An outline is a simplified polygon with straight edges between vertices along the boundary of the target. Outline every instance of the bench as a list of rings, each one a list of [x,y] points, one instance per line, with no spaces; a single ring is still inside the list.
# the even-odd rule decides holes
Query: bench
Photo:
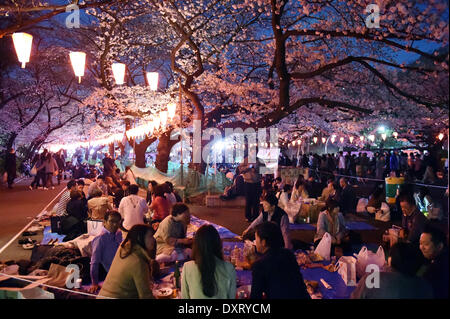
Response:
[[[207,195],[205,198],[205,205],[208,207],[245,207],[245,197],[243,196],[239,196],[234,199],[228,200],[225,201],[220,199],[220,195]]]

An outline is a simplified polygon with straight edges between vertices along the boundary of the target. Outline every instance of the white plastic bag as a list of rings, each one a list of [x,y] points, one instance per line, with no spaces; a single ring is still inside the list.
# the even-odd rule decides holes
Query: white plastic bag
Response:
[[[364,198],[360,198],[358,201],[356,211],[358,213],[365,213],[367,211],[366,208],[368,204],[368,199]]]
[[[330,260],[330,256],[331,250],[332,239],[331,235],[327,232],[326,232],[319,243],[315,250],[315,253],[319,255],[326,260]]]
[[[362,278],[366,273],[366,267],[369,265],[377,265],[381,271],[385,264],[386,263],[385,258],[385,254],[383,249],[380,245],[376,253],[374,253],[366,248],[368,247],[363,246],[357,256],[355,253],[356,261],[356,273],[358,278]]]
[[[91,236],[96,236],[100,235],[101,231],[102,231],[103,221],[97,220],[87,220],[87,225],[88,235]]]
[[[336,265],[338,273],[342,278],[344,282],[347,286],[356,286],[356,260],[354,257],[350,256],[342,256],[338,261]]]
[[[375,218],[377,220],[386,222],[390,221],[390,211],[389,207],[386,203],[382,203],[381,209],[376,211]]]

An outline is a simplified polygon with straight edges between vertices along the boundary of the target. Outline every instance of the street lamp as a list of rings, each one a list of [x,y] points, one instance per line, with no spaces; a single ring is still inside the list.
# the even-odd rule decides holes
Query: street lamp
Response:
[[[397,132],[393,132],[393,135],[396,140],[398,137],[398,133]]]
[[[353,143],[354,137],[352,136],[349,137],[350,143]]]
[[[77,76],[79,80],[78,82],[81,83],[81,77],[84,76],[85,63],[86,59],[86,53],[82,52],[70,52],[69,57],[70,55],[70,59],[75,75],[76,76]]]
[[[386,140],[387,136],[385,133],[382,133],[381,136],[384,142]]]
[[[27,33],[20,32],[18,33],[13,33],[12,37],[16,53],[18,57],[18,60],[22,63],[21,67],[25,69],[25,64],[30,61],[29,60],[31,51],[33,36]]]

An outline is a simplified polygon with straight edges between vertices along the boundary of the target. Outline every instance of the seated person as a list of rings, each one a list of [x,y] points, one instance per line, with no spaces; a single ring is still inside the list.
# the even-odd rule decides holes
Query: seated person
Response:
[[[320,194],[320,188],[321,188],[320,184],[316,182],[313,176],[309,176],[307,181],[306,184],[306,188],[307,192],[311,198],[318,198]]]
[[[295,186],[292,192],[291,199],[292,202],[296,202],[301,199],[304,199],[309,198],[309,195],[306,189],[306,184],[304,181],[298,180],[295,184]]]
[[[120,184],[121,184],[121,188],[117,190],[116,191],[114,195],[113,202],[115,207],[118,208],[122,199],[125,197],[130,195],[129,190],[130,185],[131,185],[129,181],[121,181]]]
[[[100,189],[98,190],[102,191],[102,196],[107,196],[108,194],[108,189],[106,184],[105,183],[105,178],[103,175],[99,175],[96,180],[95,182],[91,183],[91,184],[88,189],[88,200],[91,196],[95,189]]]
[[[334,188],[333,183],[334,185],[334,180],[333,178],[329,178],[327,181],[327,185],[323,190],[321,195],[318,199],[318,200],[326,202],[330,196],[331,195],[336,191]]]
[[[61,224],[62,233],[66,235],[63,241],[69,241],[87,232],[86,219],[88,218],[87,209],[86,205],[82,199],[81,193],[77,190],[72,190],[70,194],[70,200],[67,206],[67,214],[62,221]]]
[[[279,226],[283,236],[286,249],[292,249],[292,245],[290,237],[289,228],[289,219],[285,211],[278,206],[278,200],[273,192],[269,192],[263,196],[261,202],[263,209],[261,213],[248,227],[243,233],[241,237],[246,238],[253,240],[255,230],[257,225],[267,221],[271,221]]]
[[[350,213],[355,213],[356,211],[357,203],[357,199],[354,191],[352,186],[348,184],[348,182],[346,178],[341,178],[340,181],[340,185],[342,189],[340,195],[340,209],[343,215],[345,216],[345,214]]]
[[[185,263],[183,267],[181,282],[181,294],[183,299],[207,299],[211,298],[228,299],[235,299],[236,295],[236,272],[234,266],[230,263],[223,260],[222,246],[222,242],[218,232],[213,225],[204,225],[198,229],[195,235],[193,243],[192,256],[193,260]]]
[[[281,209],[286,210],[290,200],[290,198],[292,191],[292,186],[288,184],[285,184],[282,190],[278,192],[277,193],[277,197],[279,201],[279,204],[278,204]]]
[[[239,174],[234,178],[232,186],[228,187],[224,190],[224,194],[219,197],[223,200],[230,200],[235,198],[239,196],[244,196],[244,179],[242,174]]]
[[[68,202],[70,201],[70,196],[71,192],[77,189],[77,185],[75,180],[71,180],[66,184],[67,189],[66,190],[62,195],[56,207],[56,215],[61,216],[67,215],[67,210],[66,212]]]
[[[154,237],[155,237],[157,245],[156,258],[156,262],[163,263],[173,262],[177,260],[184,260],[190,257],[191,253],[191,249],[185,247],[192,244],[192,239],[186,238],[186,234],[187,228],[190,223],[190,212],[188,206],[183,203],[177,203],[171,207],[171,215],[167,216],[159,225]]]
[[[301,273],[294,254],[289,250],[282,248],[285,246],[280,229],[277,225],[271,222],[265,222],[258,225],[255,232],[256,244],[256,251],[263,255],[256,261],[252,264],[252,276],[251,299],[261,299],[265,297],[267,299],[310,299]]]
[[[280,177],[276,177],[274,181],[272,186],[275,191],[279,191],[282,190],[285,184],[282,180],[282,178]]]
[[[152,221],[152,223],[159,222],[160,222],[170,214],[170,209],[172,205],[171,204],[169,200],[164,196],[167,185],[162,184],[155,186],[155,193],[154,193],[151,205],[149,207],[150,210],[153,210]]]
[[[390,209],[388,205],[385,201],[385,192],[383,188],[378,187],[375,191],[369,198],[369,200],[366,209],[370,216],[375,217],[376,220],[385,221],[390,221]]]
[[[424,213],[429,219],[434,219],[441,220],[443,217],[442,211],[439,206],[432,198],[429,189],[426,187],[421,187],[419,192],[414,193],[414,198],[416,202],[416,205],[420,211]]]
[[[447,245],[447,239],[444,233],[434,227],[427,225],[421,235],[420,240],[420,250],[427,261],[427,265],[424,272],[421,277],[425,279],[432,286],[434,293],[434,298],[439,299],[448,299],[449,283],[449,253]]]
[[[151,262],[155,254],[155,242],[153,229],[147,225],[139,224],[132,227],[129,231],[125,239],[118,249],[99,294],[99,298],[104,297],[123,299],[154,299],[151,287],[152,285],[152,273],[155,263]]]
[[[158,184],[156,181],[152,180],[148,182],[147,192],[146,199],[148,205],[151,205],[152,201],[152,198],[154,194],[155,189]]]
[[[90,265],[91,286],[89,289],[89,293],[96,293],[99,287],[99,281],[104,280],[106,275],[110,268],[115,255],[122,241],[122,233],[119,229],[121,218],[120,214],[116,211],[109,211],[104,214],[103,228],[100,234],[93,239],[92,244],[92,253]],[[100,275],[101,272],[103,275],[103,279]]]
[[[169,202],[171,206],[177,202],[177,199],[173,191],[173,185],[172,183],[167,181],[163,184],[164,190],[164,196]]]
[[[87,206],[87,201],[86,194],[84,192],[85,183],[84,180],[80,179],[76,181],[77,187],[77,188],[80,192],[82,196],[82,200],[84,201],[86,206]]]
[[[402,230],[400,231],[399,238],[411,243],[419,247],[419,240],[424,228],[427,221],[426,217],[419,210],[416,205],[412,193],[408,192],[404,192],[399,195],[398,198],[401,208],[403,216],[402,217]]]
[[[388,263],[391,269],[388,271],[379,273],[379,288],[371,288],[367,287],[366,280],[370,273],[364,276],[360,279],[356,288],[351,295],[351,299],[429,299],[433,298],[433,292],[430,285],[424,280],[415,276],[421,265],[421,259],[420,252],[416,246],[406,243],[398,243],[391,247]]]
[[[89,218],[96,220],[103,220],[106,212],[113,209],[112,208],[108,198],[102,196],[102,192],[99,190],[95,190],[92,195],[87,204],[88,206],[88,214]]]
[[[118,211],[121,215],[123,220],[122,227],[125,230],[129,230],[133,226],[137,224],[143,224],[144,222],[145,215],[148,211],[148,207],[144,198],[140,197],[138,194],[139,189],[138,185],[132,184],[129,189],[130,195],[123,198],[120,203]]]
[[[334,201],[333,199],[329,199],[326,203],[326,210],[321,212],[319,215],[317,225],[317,229],[316,233],[314,237],[314,245],[316,248],[325,233],[329,233],[332,238],[332,245],[341,245],[348,240],[347,235],[347,231],[345,225],[345,220],[343,215],[339,210],[339,206],[338,202]]]

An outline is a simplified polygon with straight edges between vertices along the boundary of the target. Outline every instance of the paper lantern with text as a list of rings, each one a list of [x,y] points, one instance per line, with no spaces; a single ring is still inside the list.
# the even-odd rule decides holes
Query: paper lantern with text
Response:
[[[75,74],[78,78],[79,79],[79,83],[81,83],[81,77],[84,76],[85,63],[86,59],[86,53],[82,52],[70,52],[70,60]]]
[[[314,144],[316,144],[318,140],[317,136],[316,138],[315,136],[313,139]]]
[[[148,84],[150,88],[152,91],[156,91],[158,88],[158,84],[159,74],[156,72],[147,72],[147,78]]]
[[[441,142],[443,140],[444,136],[443,132],[442,134],[441,132],[438,136],[438,138]]]
[[[20,32],[18,33],[13,33],[12,37],[16,53],[18,57],[18,60],[22,63],[21,67],[25,69],[25,64],[30,61],[29,60],[31,51],[32,43],[33,36],[27,33]]]
[[[113,63],[112,65],[112,69],[116,84],[119,85],[125,84],[124,83],[125,71],[126,67],[125,64],[121,63]]]

